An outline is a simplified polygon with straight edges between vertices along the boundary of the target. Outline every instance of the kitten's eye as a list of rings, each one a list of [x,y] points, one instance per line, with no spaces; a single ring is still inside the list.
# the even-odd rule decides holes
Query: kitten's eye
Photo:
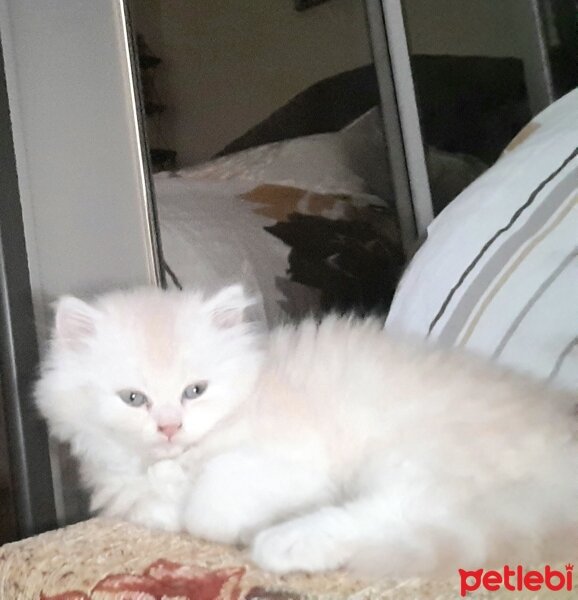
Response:
[[[148,398],[142,393],[138,391],[134,390],[122,390],[116,393],[126,404],[132,407],[139,407],[144,405],[148,403]]]
[[[190,385],[185,388],[182,395],[183,400],[188,399],[194,399],[202,395],[206,390],[208,386],[208,381],[201,381]]]

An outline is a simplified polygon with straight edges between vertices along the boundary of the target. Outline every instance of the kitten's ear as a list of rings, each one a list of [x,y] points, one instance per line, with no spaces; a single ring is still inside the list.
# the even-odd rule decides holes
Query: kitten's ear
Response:
[[[224,288],[207,301],[207,306],[214,324],[221,328],[228,328],[239,324],[244,321],[246,309],[255,304],[255,300],[251,297],[247,296],[242,285],[238,284]]]
[[[72,296],[64,296],[57,301],[56,305],[56,309],[54,333],[55,338],[70,348],[78,348],[94,336],[96,329],[96,325],[99,314],[97,310],[92,307],[88,304]]]

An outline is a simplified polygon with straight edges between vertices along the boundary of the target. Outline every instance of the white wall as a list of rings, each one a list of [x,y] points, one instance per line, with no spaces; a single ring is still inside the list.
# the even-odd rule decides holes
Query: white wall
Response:
[[[143,32],[152,48],[165,62],[157,69],[159,87],[169,108],[161,120],[182,165],[193,164],[209,157],[262,120],[298,93],[321,79],[371,62],[363,0],[334,0],[304,12],[295,12],[292,0],[218,0],[202,1],[180,0],[131,0],[131,10],[137,30]]]

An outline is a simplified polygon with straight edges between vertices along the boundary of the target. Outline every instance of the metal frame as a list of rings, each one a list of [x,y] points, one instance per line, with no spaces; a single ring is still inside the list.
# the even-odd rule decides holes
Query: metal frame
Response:
[[[130,78],[131,100],[132,100],[134,125],[137,132],[137,139],[140,161],[142,188],[142,194],[145,199],[148,219],[148,228],[150,233],[153,256],[155,278],[158,285],[163,288],[167,287],[165,262],[163,255],[161,234],[150,161],[150,152],[146,130],[146,115],[142,93],[142,85],[139,66],[139,60],[136,43],[136,36],[133,30],[128,0],[118,0],[120,9],[127,64],[127,71]]]
[[[11,161],[16,155],[18,174],[10,168],[14,184],[2,186],[7,198],[18,200],[18,186],[28,260],[20,228],[2,228],[4,246],[19,243],[20,264],[4,255],[9,276],[21,263],[32,290],[37,335],[41,344],[52,319],[49,303],[61,294],[91,295],[110,288],[163,283],[156,210],[152,201],[145,144],[139,112],[138,88],[131,65],[131,38],[127,28],[125,0],[75,0],[73,10],[68,0],[40,3],[35,0],[0,0],[0,27],[12,125]],[[23,494],[30,490],[30,499],[23,498],[21,513],[29,516],[23,535],[45,527],[46,520],[35,500],[43,497],[28,484],[51,473],[43,428],[39,434],[27,420],[34,409],[23,387],[18,398],[9,397],[12,457],[15,472],[24,473]],[[61,525],[83,516],[65,503],[76,494],[77,481],[59,469],[64,464],[53,442],[52,499],[41,502],[46,508],[55,504]],[[22,377],[32,379],[37,354],[36,339],[31,339],[29,347],[33,356],[15,356],[12,366],[23,372]],[[35,321],[25,301],[10,307],[9,320],[30,324],[30,338]],[[36,440],[42,448],[37,461],[33,456]],[[33,471],[38,464],[42,474]],[[104,236],[110,243],[101,244]],[[8,119],[8,103],[4,110]]]
[[[532,113],[536,114],[555,101],[555,95],[550,62],[544,29],[543,9],[541,5],[544,0],[526,0],[528,4],[524,5],[525,11],[521,16],[521,20],[525,21],[520,28],[521,34],[527,36],[525,42],[532,51],[525,60],[526,80]]]
[[[37,413],[33,402],[31,386],[36,374],[38,359],[38,350],[22,218],[2,49],[0,39],[0,375],[1,395],[4,405],[0,407],[4,412],[6,424],[18,526],[20,536],[28,536],[56,526],[56,517],[49,454],[48,436],[44,424]]]
[[[367,14],[377,79],[380,91],[384,130],[389,153],[389,159],[404,250],[409,259],[419,243],[426,235],[428,226],[433,219],[433,210],[423,143],[420,127],[402,10],[401,0],[366,0]]]

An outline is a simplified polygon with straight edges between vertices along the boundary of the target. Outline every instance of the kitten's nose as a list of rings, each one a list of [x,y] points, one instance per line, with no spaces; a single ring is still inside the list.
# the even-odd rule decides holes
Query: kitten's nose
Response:
[[[158,431],[164,435],[170,440],[181,428],[181,423],[170,423],[172,424],[158,425]]]

